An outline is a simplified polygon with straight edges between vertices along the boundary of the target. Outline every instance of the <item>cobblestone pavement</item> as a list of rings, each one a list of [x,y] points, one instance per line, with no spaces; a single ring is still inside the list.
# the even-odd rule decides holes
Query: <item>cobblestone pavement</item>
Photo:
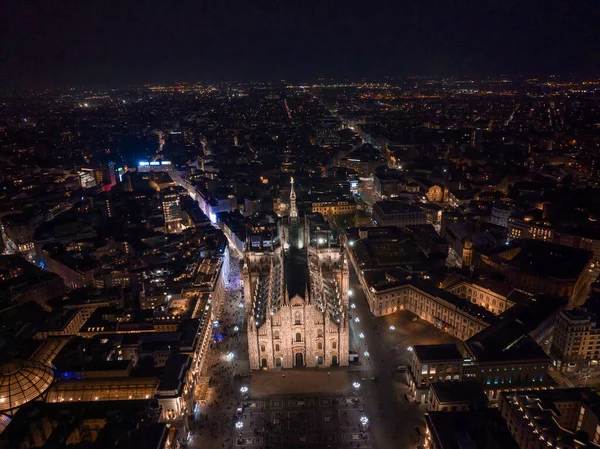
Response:
[[[357,448],[367,449],[375,447],[371,436],[370,423],[362,424],[360,419],[365,417],[362,401],[355,393],[344,396],[274,396],[257,400],[247,399],[231,429],[235,436],[233,448],[272,448],[276,449],[299,448]]]

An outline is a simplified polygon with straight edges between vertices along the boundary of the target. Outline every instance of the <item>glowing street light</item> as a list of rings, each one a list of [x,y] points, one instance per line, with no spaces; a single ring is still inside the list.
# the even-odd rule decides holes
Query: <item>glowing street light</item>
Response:
[[[243,386],[240,388],[240,392],[243,393],[247,393],[249,389],[248,388],[247,386]]]
[[[354,290],[350,289],[348,291],[348,296],[351,297],[353,296],[353,291]]]
[[[361,416],[360,419],[361,424],[364,426],[366,426],[368,424],[369,420],[366,416]]]
[[[353,385],[354,388],[358,390],[360,387],[360,383],[358,382],[354,382]]]
[[[364,339],[364,334],[362,333],[360,333],[359,336],[360,339]]]
[[[243,422],[239,421],[237,423],[236,421],[235,427],[236,425],[236,429],[242,429],[243,427]]]
[[[394,329],[395,331],[395,326],[391,325],[390,327],[389,325],[389,329],[393,331]]]
[[[369,357],[369,355],[370,355],[368,351],[364,351],[364,355],[365,357]]]
[[[357,316],[354,321],[357,323],[361,322],[360,321],[359,317]]]
[[[239,331],[239,327],[237,326],[234,327],[234,332],[238,332]]]

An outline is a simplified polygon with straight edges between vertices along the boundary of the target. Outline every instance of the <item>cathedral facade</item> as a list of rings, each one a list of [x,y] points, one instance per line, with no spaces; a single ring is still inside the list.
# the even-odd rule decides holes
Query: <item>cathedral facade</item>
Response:
[[[295,195],[292,187],[290,215],[287,224],[283,229],[292,234],[291,245],[283,244],[288,238],[281,238],[281,244],[246,252],[243,274],[245,299],[248,315],[247,329],[250,369],[256,369],[344,366],[348,365],[349,347],[349,331],[347,311],[348,301],[348,264],[344,257],[342,249],[324,221],[315,222],[305,217],[300,220],[295,205]],[[297,245],[297,228],[303,229],[303,245]]]

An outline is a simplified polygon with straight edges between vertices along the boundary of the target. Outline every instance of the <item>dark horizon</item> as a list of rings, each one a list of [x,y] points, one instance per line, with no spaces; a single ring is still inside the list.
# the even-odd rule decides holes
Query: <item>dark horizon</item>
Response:
[[[574,3],[558,0],[522,2],[508,1],[420,2],[412,4],[398,4],[390,1],[358,2],[325,1],[317,5],[302,5],[279,1],[244,2],[232,0],[211,4],[182,5],[153,0],[146,2],[111,3],[91,1],[83,3],[26,5],[12,1],[5,14],[6,19],[2,32],[0,88],[37,88],[76,85],[121,85],[170,82],[180,80],[212,82],[255,79],[269,81],[283,79],[297,81],[322,77],[341,79],[381,78],[385,76],[498,76],[567,74],[594,75],[600,72],[600,34],[596,31],[600,18],[600,3],[586,0]]]

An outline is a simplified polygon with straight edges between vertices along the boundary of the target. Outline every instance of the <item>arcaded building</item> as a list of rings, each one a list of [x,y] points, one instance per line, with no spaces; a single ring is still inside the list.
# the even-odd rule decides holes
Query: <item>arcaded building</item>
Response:
[[[289,229],[294,235],[288,240],[293,243],[289,246],[281,243],[289,239],[273,239],[270,245],[263,245],[260,251],[247,251],[243,274],[246,304],[249,315],[247,327],[250,368],[255,369],[344,366],[348,365],[349,346],[349,331],[347,314],[348,294],[348,266],[337,240],[320,215],[312,218],[299,219],[292,200]],[[303,228],[303,248],[296,244],[298,227]]]

